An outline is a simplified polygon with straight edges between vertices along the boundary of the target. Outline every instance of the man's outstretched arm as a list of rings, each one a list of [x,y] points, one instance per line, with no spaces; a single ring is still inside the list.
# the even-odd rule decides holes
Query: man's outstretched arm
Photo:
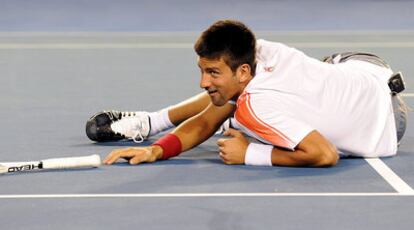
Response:
[[[180,124],[172,133],[180,141],[181,147],[181,152],[186,151],[194,147],[203,142],[213,135],[214,133],[225,120],[233,113],[235,106],[231,104],[227,104],[219,107],[212,104],[210,104],[204,111]],[[158,145],[151,145],[153,146],[141,147],[133,147],[113,150],[105,159],[104,164],[111,164],[115,162],[120,158],[123,158],[128,160],[130,164],[137,164],[145,162],[153,162],[163,158],[164,152],[163,148]]]

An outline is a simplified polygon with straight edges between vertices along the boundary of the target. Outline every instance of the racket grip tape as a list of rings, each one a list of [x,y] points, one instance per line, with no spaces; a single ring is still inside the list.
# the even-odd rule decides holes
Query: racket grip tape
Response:
[[[43,160],[41,162],[41,168],[46,169],[67,169],[71,168],[92,167],[99,167],[101,164],[101,160],[99,155],[95,154],[94,155],[79,157],[56,158],[55,158]]]

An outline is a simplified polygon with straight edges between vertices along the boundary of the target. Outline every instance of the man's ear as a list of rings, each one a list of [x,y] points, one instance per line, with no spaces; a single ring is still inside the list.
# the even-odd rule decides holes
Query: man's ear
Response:
[[[250,80],[252,76],[251,75],[251,68],[249,64],[243,64],[239,66],[237,70],[237,74],[239,75],[239,82],[242,83],[243,83]]]

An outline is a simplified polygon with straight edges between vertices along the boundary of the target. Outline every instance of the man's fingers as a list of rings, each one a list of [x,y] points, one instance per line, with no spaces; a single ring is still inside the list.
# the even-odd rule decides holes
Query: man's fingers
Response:
[[[123,150],[121,149],[116,149],[114,150],[109,154],[107,156],[104,160],[103,162],[104,164],[108,164],[108,165],[113,163],[120,158],[120,155]]]
[[[115,162],[120,158],[133,158],[135,155],[135,151],[137,151],[137,150],[129,148],[125,149],[116,149],[114,150],[105,158],[104,163],[105,164],[109,165],[114,163]]]
[[[222,160],[225,164],[231,164],[233,163],[229,161],[231,160],[229,160],[224,152],[220,151],[220,153],[219,153]]]
[[[221,138],[217,140],[217,145],[220,147],[224,146],[226,140],[227,139]]]
[[[221,159],[225,162],[227,161],[227,160],[226,156],[224,152],[220,151],[219,154]]]
[[[221,151],[220,150],[219,154],[223,162],[228,165],[235,164],[229,159],[228,158],[228,157],[225,152]]]

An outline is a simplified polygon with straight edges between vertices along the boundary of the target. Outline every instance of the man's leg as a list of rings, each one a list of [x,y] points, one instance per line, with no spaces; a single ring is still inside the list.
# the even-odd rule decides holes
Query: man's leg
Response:
[[[156,135],[160,132],[178,125],[182,122],[204,110],[210,104],[210,98],[207,93],[203,92],[184,101],[175,105],[162,109],[156,112],[134,112],[106,111],[100,112],[91,117],[87,122],[86,127],[87,136],[94,141],[114,141],[132,138],[135,142],[140,142],[150,136]]]
[[[407,119],[408,109],[405,102],[404,101],[400,95],[397,94],[392,96],[392,103],[395,121],[397,134],[397,138],[398,144],[399,144],[406,130],[407,124]]]

